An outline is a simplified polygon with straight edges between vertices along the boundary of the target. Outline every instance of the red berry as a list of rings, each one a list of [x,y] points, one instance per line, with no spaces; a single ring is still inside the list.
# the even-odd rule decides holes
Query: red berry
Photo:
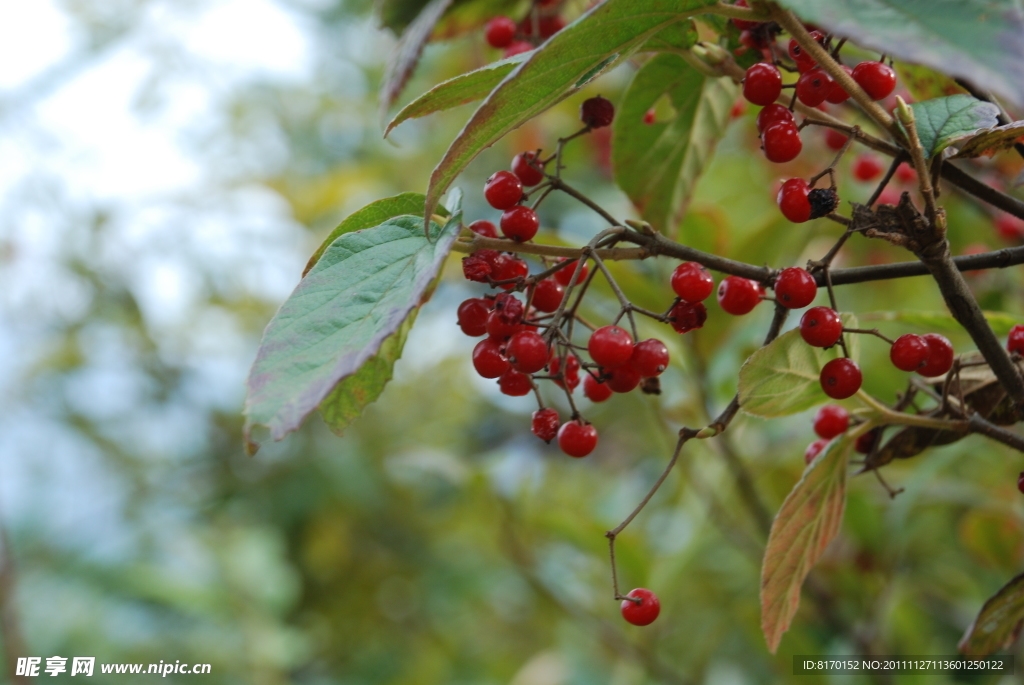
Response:
[[[496,261],[499,257],[498,251],[486,250],[480,250],[462,259],[462,266],[464,275],[467,280],[486,283],[491,278],[494,271]]]
[[[746,111],[747,106],[747,102],[741,99],[739,99],[734,102],[732,107],[730,111],[730,119],[736,119],[742,116]]]
[[[918,370],[919,374],[926,377],[932,377],[946,374],[953,365],[954,351],[952,345],[948,339],[939,334],[931,333],[922,336],[929,348],[928,358],[926,364]]]
[[[845,432],[849,426],[849,414],[843,407],[830,404],[822,406],[815,415],[813,422],[813,427],[816,434],[821,438],[829,440]]]
[[[782,80],[779,69],[772,64],[764,62],[759,62],[748,68],[743,81],[743,95],[751,103],[764,106],[771,104],[781,95]]]
[[[549,373],[552,377],[562,375],[562,380],[556,379],[553,381],[561,387],[566,388],[571,392],[578,386],[580,381],[579,377],[580,363],[578,358],[574,355],[569,355],[564,372],[561,371],[561,357],[554,357],[551,361],[549,367]]]
[[[806,464],[810,464],[814,459],[828,444],[830,440],[824,439],[818,439],[809,444],[805,451],[804,458]]]
[[[559,416],[557,410],[550,408],[545,408],[537,411],[532,414],[531,430],[535,436],[548,443],[556,437],[560,424]]]
[[[528,394],[532,391],[533,387],[530,376],[519,372],[514,369],[510,368],[501,375],[498,381],[499,388],[502,393],[511,396],[523,396]]]
[[[463,332],[470,337],[478,337],[486,334],[486,323],[491,307],[489,301],[481,298],[470,298],[460,304],[457,311],[458,324]]]
[[[607,378],[605,382],[610,389],[617,393],[628,393],[637,387],[641,380],[641,374],[633,367],[627,364],[606,371]]]
[[[1017,484],[1020,492],[1024,493],[1024,472],[1021,472],[1018,478]]]
[[[826,101],[833,104],[840,104],[846,101],[850,96],[849,94],[838,81],[834,81],[831,89],[829,93],[826,97]],[[852,77],[852,69],[844,65],[840,65],[843,70]]]
[[[728,276],[720,282],[717,294],[718,303],[726,312],[735,315],[743,315],[749,313],[761,301],[757,282],[736,276]]]
[[[503,317],[499,311],[492,311],[488,316],[486,323],[486,331],[489,337],[499,342],[506,340],[519,331],[521,327],[521,320],[509,320]]]
[[[530,241],[536,234],[539,228],[539,220],[534,210],[526,206],[516,205],[504,211],[500,220],[500,227],[502,232],[506,237],[518,242]]]
[[[541,370],[546,367],[550,354],[548,345],[541,335],[533,331],[526,330],[518,332],[511,336],[506,345],[505,355],[513,368],[522,373],[530,374]]]
[[[769,126],[775,123],[786,122],[795,124],[795,119],[793,113],[790,109],[783,105],[775,103],[771,103],[763,107],[756,118],[756,124],[758,132],[761,133]]]
[[[917,179],[917,174],[914,168],[905,162],[898,166],[895,175],[898,181],[909,184],[910,183],[916,183]]]
[[[596,403],[606,401],[614,393],[606,383],[599,381],[588,373],[584,378],[583,382],[584,394],[587,398]]]
[[[800,72],[804,72],[808,71],[816,65],[815,59],[805,52],[795,39],[791,39],[788,45],[788,54],[795,62]]]
[[[556,311],[564,295],[564,287],[560,284],[550,278],[539,281],[534,287],[532,304],[538,311],[549,313]]]
[[[873,61],[859,63],[852,71],[852,77],[873,100],[880,100],[890,95],[896,87],[896,74],[892,68],[880,62]]]
[[[522,184],[518,177],[509,171],[497,171],[486,181],[484,191],[485,198],[492,207],[501,210],[505,210],[515,206],[522,197]]]
[[[617,367],[627,363],[632,355],[633,351],[633,340],[627,331],[617,326],[611,325],[599,328],[592,333],[588,343],[588,350],[593,361],[603,367],[609,369]]]
[[[766,128],[762,135],[762,144],[767,160],[776,163],[782,163],[790,161],[796,158],[802,150],[802,143],[797,126],[791,122],[778,122]]]
[[[669,352],[663,342],[655,338],[651,338],[635,344],[629,363],[642,377],[654,377],[660,375],[669,365]]]
[[[807,182],[800,178],[791,178],[782,184],[777,197],[778,204],[783,215],[789,220],[795,223],[803,223],[810,219],[811,213],[811,206],[808,198],[810,192]]]
[[[816,68],[801,75],[796,84],[796,91],[797,97],[801,102],[810,107],[815,107],[821,104],[831,92],[834,85],[833,79],[823,70]]]
[[[760,26],[761,22],[752,21],[734,18],[730,19],[734,25],[741,30],[748,30],[756,28]],[[737,7],[742,7],[747,8],[748,4],[746,0],[738,0],[733,4]]]
[[[534,152],[522,152],[514,157],[512,161],[511,168],[513,172],[520,180],[524,186],[534,186],[541,182],[544,178],[544,171],[538,166],[534,166],[530,163],[537,158]]]
[[[714,279],[705,267],[695,262],[684,262],[676,267],[671,277],[671,286],[674,292],[683,300],[687,302],[700,302],[706,299],[712,292],[714,288]]]
[[[828,127],[825,132],[825,140],[826,144],[830,149],[838,151],[844,146],[848,138],[848,136],[842,132]]]
[[[1024,221],[1014,216],[1004,213],[998,213],[994,221],[995,229],[999,236],[1008,242],[1015,243],[1019,243],[1024,237]]]
[[[506,58],[532,51],[535,47],[529,42],[519,40],[521,41],[515,41],[508,46],[503,53],[503,57]]]
[[[684,334],[692,330],[698,329],[702,327],[706,321],[707,317],[707,311],[703,303],[699,302],[692,303],[684,301],[680,301],[673,306],[668,315],[670,324],[677,333]]]
[[[528,277],[529,269],[528,264],[522,259],[514,255],[506,254],[500,254],[495,260],[491,277],[494,281],[503,281]],[[518,284],[514,282],[510,282],[501,285],[500,287],[506,290],[512,289]]]
[[[475,233],[488,238],[498,238],[498,230],[492,222],[484,220],[478,220],[469,224],[468,228]]]
[[[800,327],[801,337],[812,346],[826,348],[837,343],[842,333],[842,323],[838,314],[830,308],[819,306],[807,310],[801,318]]]
[[[855,442],[854,449],[861,454],[869,454],[871,451],[879,434],[879,429],[875,428],[859,436]]]
[[[498,378],[510,368],[509,362],[501,353],[499,342],[492,338],[488,338],[477,343],[472,354],[472,362],[477,373],[484,378]]]
[[[656,113],[654,108],[649,108],[645,113],[643,117],[643,123],[647,125],[651,125],[655,123],[656,119]]]
[[[917,371],[926,365],[930,349],[928,344],[923,337],[913,334],[906,334],[899,337],[890,348],[890,358],[894,366],[903,371]]]
[[[608,100],[600,96],[586,99],[581,105],[580,114],[581,121],[588,127],[592,129],[602,128],[611,124],[614,118],[615,109],[613,104]]]
[[[559,448],[567,455],[578,458],[584,457],[591,453],[596,446],[598,438],[597,432],[593,425],[585,424],[578,420],[573,420],[562,424],[557,435]]]
[[[820,382],[825,394],[834,399],[844,399],[853,395],[860,389],[862,382],[862,374],[857,364],[848,358],[837,358],[825,364],[820,374]]]
[[[855,178],[860,181],[865,182],[871,181],[878,177],[883,171],[883,165],[874,155],[866,154],[860,154],[855,160],[853,166],[853,173]]]
[[[781,271],[775,281],[774,289],[778,302],[787,308],[794,309],[805,307],[813,301],[816,295],[817,287],[814,277],[804,269],[797,267],[789,267]]]
[[[489,20],[485,26],[485,36],[488,43],[495,48],[506,48],[512,43],[517,29],[515,21],[508,17],[504,16],[496,16]]]
[[[656,595],[650,590],[643,588],[638,588],[629,592],[626,597],[634,599],[622,599],[620,607],[623,618],[632,625],[643,626],[651,624],[658,616],[660,612],[660,603]],[[639,602],[633,601],[638,598]]]
[[[563,268],[556,272],[553,277],[560,284],[564,286],[568,286],[575,270],[577,260],[573,260],[565,264]],[[577,284],[584,282],[589,272],[589,268],[585,263],[577,280]],[[564,258],[562,261],[565,262]]]
[[[1007,344],[1007,348],[1008,352],[1013,353],[1024,354],[1024,325],[1019,325],[1019,324],[1012,327],[1012,328],[1008,335]]]

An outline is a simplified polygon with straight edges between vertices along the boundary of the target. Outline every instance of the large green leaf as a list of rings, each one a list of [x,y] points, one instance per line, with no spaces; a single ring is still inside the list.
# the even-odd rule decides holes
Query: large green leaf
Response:
[[[425,198],[423,194],[410,192],[378,200],[356,211],[341,222],[320,245],[310,258],[303,272],[303,277],[310,271],[326,250],[338,237],[344,234],[376,226],[391,218],[404,215],[413,215],[422,216]]]
[[[801,479],[787,497],[773,522],[766,546],[761,575],[761,627],[770,651],[775,653],[783,634],[789,627],[799,605],[801,587],[807,575],[840,529],[845,504],[847,464],[853,442],[852,435],[845,435],[833,440],[805,471]]]
[[[1018,106],[1024,107],[1024,13],[1018,0],[780,0],[780,4],[790,7],[804,20],[852,40],[862,46],[909,62],[923,64],[950,75],[963,78],[984,90],[994,91]]]
[[[476,155],[510,131],[574,93],[605,70],[627,58],[656,33],[701,11],[716,0],[606,0],[596,6],[531,53],[530,57],[505,78],[480,106],[452,144],[432,174],[427,194],[426,210],[428,215],[454,179]]]
[[[403,108],[387,126],[384,134],[385,138],[392,129],[407,120],[424,116],[484,98],[520,63],[526,60],[529,53],[524,53],[486,65],[478,69],[458,76],[441,83],[417,98]]]
[[[356,374],[420,305],[448,253],[461,225],[460,197],[455,197],[452,218],[443,226],[431,221],[429,238],[424,236],[419,216],[402,216],[389,219],[375,227],[344,234],[333,242],[267,326],[247,382],[245,435],[251,446],[250,431],[255,424],[268,426],[273,439],[280,439],[293,430],[330,395],[339,382]]]
[[[838,345],[826,350],[808,345],[802,338],[797,328],[783,334],[767,346],[761,348],[749,357],[740,369],[738,394],[741,408],[748,413],[768,418],[788,415],[802,411],[827,400],[820,384],[820,372],[825,363],[839,356],[841,350]],[[858,357],[859,345],[858,335],[846,335],[846,342],[851,356],[855,361]],[[857,329],[857,321],[853,314],[841,314],[844,327]]]
[[[1020,623],[1024,618],[1024,573],[1015,577],[986,602],[976,618],[968,628],[958,646],[961,653],[972,656],[986,656],[1009,647],[1014,639]]]
[[[919,327],[927,332],[954,333],[963,332],[963,328],[948,312],[908,311],[886,311],[862,313],[860,317],[863,321],[897,321]],[[1020,318],[1003,312],[985,311],[983,313],[993,331],[997,335],[1006,335],[1016,325],[1020,322]]]
[[[998,107],[965,94],[958,94],[916,103],[910,105],[914,113],[917,132],[926,155],[934,156],[956,141],[969,138],[982,129],[997,126],[999,111]]]
[[[682,57],[674,54],[661,54],[649,61],[637,72],[626,93],[614,123],[613,158],[616,182],[627,194],[647,221],[659,231],[673,233],[682,217],[697,180],[708,162],[729,121],[730,111],[738,90],[731,80],[707,77],[688,65]],[[647,125],[642,123],[644,114],[666,95],[675,111],[672,118]]]
[[[431,0],[402,34],[388,64],[379,96],[380,113],[385,114],[398,97],[416,67],[423,49],[430,37],[436,24],[451,5],[454,0]]]

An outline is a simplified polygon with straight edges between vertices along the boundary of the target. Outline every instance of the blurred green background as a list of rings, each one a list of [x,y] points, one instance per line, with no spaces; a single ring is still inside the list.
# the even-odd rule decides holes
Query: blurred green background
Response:
[[[469,340],[455,326],[455,306],[481,289],[461,279],[458,258],[449,259],[445,280],[418,319],[392,384],[342,439],[314,419],[300,432],[247,458],[240,435],[244,379],[264,325],[294,286],[310,253],[343,216],[376,198],[425,187],[431,169],[472,110],[468,107],[404,124],[385,142],[375,95],[395,37],[379,29],[368,0],[47,0],[6,7],[0,27],[0,515],[3,529],[0,636],[6,656],[95,656],[99,662],[211,662],[210,683],[616,685],[651,683],[826,683],[824,676],[791,676],[793,654],[949,655],[983,602],[1024,566],[1024,500],[1015,487],[1021,456],[974,437],[884,469],[888,483],[906,490],[892,501],[871,474],[852,479],[843,531],[813,574],[795,623],[776,656],[768,655],[759,628],[759,569],[767,523],[802,472],[812,413],[770,422],[741,416],[722,439],[691,444],[668,482],[618,542],[620,582],[655,589],[663,604],[661,619],[646,629],[625,624],[612,597],[605,533],[630,512],[662,470],[680,425],[699,426],[732,398],[739,363],[758,346],[771,316],[768,305],[737,319],[712,306],[707,327],[684,337],[651,325],[674,355],[659,398],[634,394],[583,410],[602,432],[598,452],[584,460],[571,460],[529,434],[532,398],[507,398],[472,372]],[[807,131],[802,157],[782,167],[764,164],[749,110],[732,124],[680,230],[684,242],[731,257],[781,267],[823,255],[840,229],[822,220],[796,226],[781,219],[772,199],[779,178],[815,173],[830,157],[819,131]],[[483,180],[521,150],[545,147],[576,128],[576,108],[586,95],[619,96],[636,66],[625,65],[482,154],[462,178],[468,218],[497,219],[480,194]],[[842,287],[839,308],[857,313],[943,310],[928,279]],[[610,181],[607,135],[596,135],[569,148],[567,176],[621,218],[635,215]],[[402,100],[498,56],[474,34],[430,47]],[[986,209],[948,192],[953,251],[1021,242],[997,235]],[[671,264],[647,262],[613,266],[629,296],[654,310],[668,306]],[[554,197],[542,207],[543,238],[580,244],[603,226],[582,206]],[[1022,314],[1020,269],[971,277],[984,308]],[[888,401],[906,384],[878,340],[862,343],[867,390]],[[841,266],[908,259],[886,245],[852,239]],[[972,173],[991,179],[1014,179],[1020,160],[1006,154],[976,163]],[[1014,678],[910,676],[877,682],[1020,682]],[[599,322],[617,311],[606,289],[596,288],[587,316]],[[850,180],[845,161],[840,170],[840,197],[864,201],[873,187]],[[881,322],[885,333],[927,332],[905,323]],[[944,330],[960,352],[971,348],[966,336]],[[876,682],[844,675],[836,683]]]

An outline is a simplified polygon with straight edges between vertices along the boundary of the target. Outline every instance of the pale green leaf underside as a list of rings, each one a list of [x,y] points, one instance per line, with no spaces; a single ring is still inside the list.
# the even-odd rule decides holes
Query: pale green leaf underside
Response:
[[[956,141],[972,136],[981,129],[993,127],[998,123],[999,108],[991,103],[981,101],[964,93],[950,96],[932,99],[909,105],[914,113],[917,132],[926,155],[934,156]]]
[[[828,399],[821,388],[819,377],[824,364],[840,355],[841,351],[838,345],[828,350],[810,346],[802,338],[798,329],[794,329],[779,336],[775,341],[753,353],[741,367],[739,373],[739,399],[742,410],[748,413],[767,418],[783,416],[803,411]],[[858,335],[846,335],[846,341],[852,359],[857,360],[859,349]],[[847,313],[841,315],[844,327],[857,328],[856,316]]]
[[[1024,617],[1024,573],[1015,577],[986,602],[976,618],[968,628],[958,646],[961,653],[972,656],[986,656],[1007,648],[1014,634],[1017,625]]]

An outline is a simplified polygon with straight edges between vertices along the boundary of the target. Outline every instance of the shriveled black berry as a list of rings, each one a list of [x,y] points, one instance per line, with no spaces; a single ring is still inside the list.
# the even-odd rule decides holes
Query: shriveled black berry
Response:
[[[600,96],[596,96],[588,99],[582,103],[580,113],[581,121],[587,126],[592,129],[605,127],[611,124],[614,118],[614,105],[608,100]]]
[[[656,395],[660,395],[661,393],[660,379],[657,377],[650,377],[642,379],[640,386],[641,391],[645,394]]]
[[[839,198],[837,194],[834,190],[826,188],[818,188],[811,190],[808,194],[808,201],[811,207],[810,219],[816,219],[827,215],[834,211],[838,204]]]

